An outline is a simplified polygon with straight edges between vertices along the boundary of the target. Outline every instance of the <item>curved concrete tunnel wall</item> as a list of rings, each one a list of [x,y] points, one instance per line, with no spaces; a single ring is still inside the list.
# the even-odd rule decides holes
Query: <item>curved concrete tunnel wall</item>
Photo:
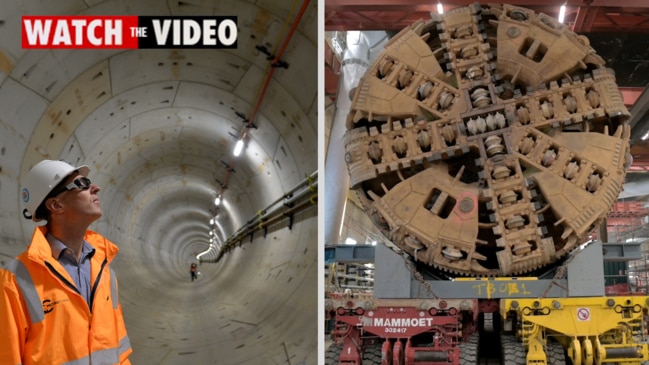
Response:
[[[189,283],[188,266],[208,245],[211,216],[217,212],[216,241],[222,241],[256,214],[317,169],[317,2],[311,1],[282,58],[289,63],[289,69],[277,69],[254,123],[260,128],[251,130],[243,154],[237,158],[219,209],[212,204],[227,171],[223,162],[231,163],[233,146],[245,123],[236,113],[248,114],[254,106],[256,93],[265,76],[266,56],[254,48],[261,44],[272,50],[283,41],[284,21],[302,2],[284,1],[140,1],[136,2],[64,0],[45,5],[38,0],[0,3],[0,258],[2,266],[25,249],[35,225],[20,215],[19,182],[22,175],[42,158],[61,159],[91,167],[90,178],[103,189],[99,194],[104,215],[90,227],[117,243],[121,250],[113,266],[119,277],[121,302],[134,352],[132,364],[242,364],[317,364],[317,209],[300,212],[290,230],[284,224],[273,227],[264,238],[261,233],[225,255],[218,264],[202,263],[199,282]],[[67,15],[238,15],[239,39],[238,50],[23,50],[20,46],[20,16],[48,14]]]

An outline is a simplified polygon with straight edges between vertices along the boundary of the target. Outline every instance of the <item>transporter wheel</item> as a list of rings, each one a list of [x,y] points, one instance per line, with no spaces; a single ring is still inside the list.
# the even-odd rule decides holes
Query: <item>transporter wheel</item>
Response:
[[[382,355],[381,351],[382,349],[381,344],[376,344],[365,347],[362,357],[362,365],[380,365],[382,361]]]
[[[342,345],[330,345],[326,352],[325,357],[325,365],[338,365],[339,363],[339,357],[342,350]]]
[[[548,365],[562,365],[566,364],[566,360],[565,351],[562,345],[555,341],[548,341],[547,350],[547,355]]]
[[[502,365],[526,365],[526,356],[525,349],[521,343],[517,341],[514,336],[501,336],[502,356]]]
[[[459,345],[460,351],[460,365],[470,365],[477,364],[479,359],[478,352],[479,337],[478,333],[475,333],[469,337],[467,341],[463,342]]]

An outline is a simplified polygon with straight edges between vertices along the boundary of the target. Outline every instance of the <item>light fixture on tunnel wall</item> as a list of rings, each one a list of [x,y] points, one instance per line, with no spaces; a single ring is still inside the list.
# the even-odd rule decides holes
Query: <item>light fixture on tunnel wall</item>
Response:
[[[437,11],[439,14],[443,14],[444,13],[443,9],[443,5],[438,0],[437,7]]]
[[[252,129],[257,129],[260,127],[255,123],[257,115],[263,102],[270,83],[277,68],[288,68],[288,63],[282,59],[284,52],[298,27],[310,1],[303,1],[299,11],[296,14],[290,28],[282,41],[279,37],[277,41],[278,46],[281,40],[281,45],[268,55],[263,79],[260,82],[254,102],[254,106],[249,113],[243,113],[235,110],[235,115],[241,118],[245,124],[244,129],[237,142],[233,152],[234,157],[238,157],[244,147],[245,140]],[[230,177],[235,171],[233,167],[236,161],[232,161],[232,163],[223,162],[227,167],[226,172],[221,184],[221,193],[227,189]]]
[[[566,3],[565,3],[561,5],[559,13],[558,20],[561,23],[563,23],[565,18],[566,8]]]
[[[210,237],[211,236],[215,233],[211,230],[209,232]]]
[[[235,157],[238,157],[240,155],[244,145],[243,139],[239,139],[237,142],[233,153]]]
[[[214,204],[217,206],[219,206],[221,202],[221,197],[219,194],[215,199]]]
[[[213,225],[214,223],[214,217],[212,217],[209,222],[210,225]]]

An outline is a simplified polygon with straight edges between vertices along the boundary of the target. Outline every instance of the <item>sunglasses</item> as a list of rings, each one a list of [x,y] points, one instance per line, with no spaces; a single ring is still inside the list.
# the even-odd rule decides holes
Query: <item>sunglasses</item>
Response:
[[[75,189],[85,190],[89,189],[91,185],[91,181],[88,177],[80,176],[75,179],[70,183],[54,194],[52,195],[54,196],[58,195],[64,192]]]

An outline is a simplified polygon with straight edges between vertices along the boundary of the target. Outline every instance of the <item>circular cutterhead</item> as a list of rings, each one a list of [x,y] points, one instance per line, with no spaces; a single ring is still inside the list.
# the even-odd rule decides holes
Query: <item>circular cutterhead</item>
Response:
[[[476,5],[451,11],[428,22],[418,22],[393,37],[359,82],[348,117],[345,139],[346,160],[352,184],[372,220],[387,237],[418,261],[460,275],[492,276],[522,274],[551,264],[577,247],[607,214],[622,188],[628,162],[630,128],[627,122],[629,115],[611,72],[585,40],[551,17],[511,5],[483,7]]]

